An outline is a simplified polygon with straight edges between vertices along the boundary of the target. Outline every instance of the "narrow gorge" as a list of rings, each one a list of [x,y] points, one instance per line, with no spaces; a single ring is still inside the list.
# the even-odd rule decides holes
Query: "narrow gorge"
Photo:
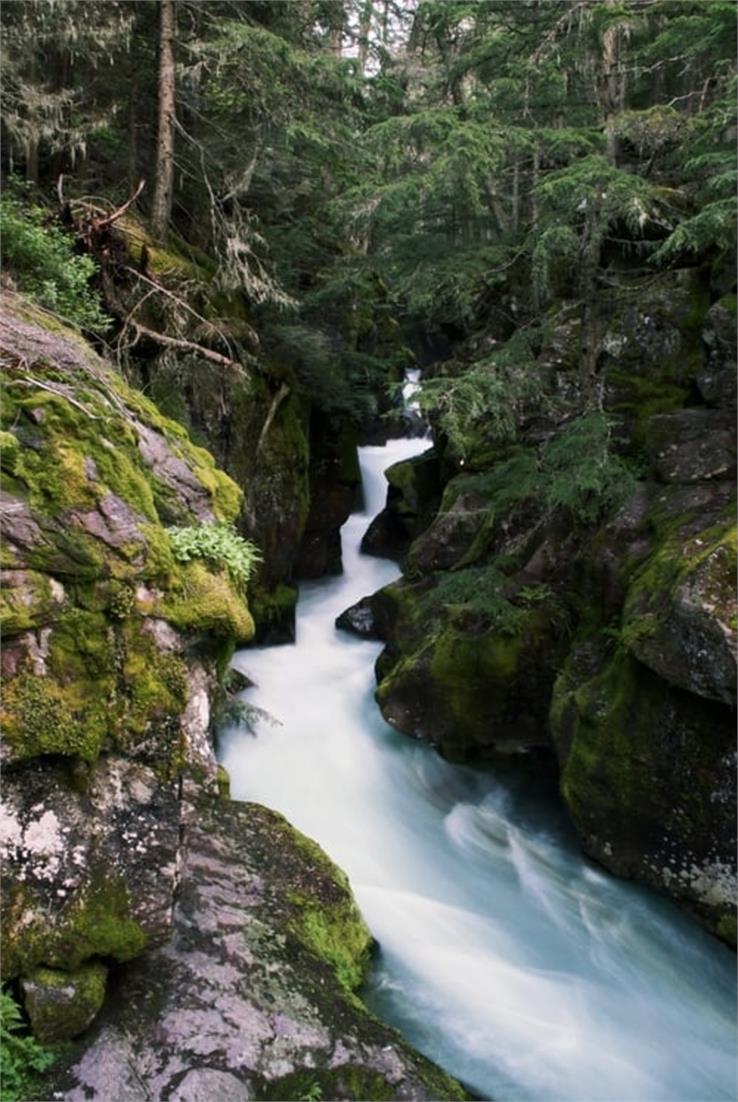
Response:
[[[735,6],[732,0],[282,0],[18,0],[1,11],[4,67],[0,306],[0,584],[2,718],[0,1084],[3,1102],[215,1102],[470,1098],[498,1102],[718,1102],[736,1097],[736,547]]]

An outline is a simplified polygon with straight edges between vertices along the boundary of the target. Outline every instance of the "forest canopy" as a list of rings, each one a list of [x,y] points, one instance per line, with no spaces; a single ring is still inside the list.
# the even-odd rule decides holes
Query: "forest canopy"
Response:
[[[3,158],[6,255],[11,266],[18,252],[18,207],[51,208],[60,179],[66,199],[114,212],[145,179],[136,207],[155,243],[177,254],[210,284],[210,297],[236,295],[264,354],[294,363],[303,386],[327,406],[359,413],[386,379],[398,378],[404,345],[428,339],[454,342],[493,323],[496,341],[539,321],[548,304],[563,297],[579,301],[587,330],[600,287],[673,267],[710,265],[714,271],[730,270],[735,240],[735,4],[730,0],[229,0],[150,0],[27,0],[3,6]],[[47,284],[44,292],[22,256],[20,283],[62,309],[66,293]],[[402,341],[387,339],[388,327],[400,323]]]

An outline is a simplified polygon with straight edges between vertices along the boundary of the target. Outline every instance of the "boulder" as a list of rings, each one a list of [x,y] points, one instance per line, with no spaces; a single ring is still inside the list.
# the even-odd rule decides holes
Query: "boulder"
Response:
[[[39,966],[73,971],[92,958],[127,961],[149,945],[163,942],[170,935],[172,900],[176,884],[179,847],[179,805],[176,782],[162,783],[151,768],[117,757],[105,757],[90,767],[65,768],[46,759],[5,772],[3,812],[0,827],[0,852],[3,861],[2,930],[4,977],[32,978]]]
[[[348,631],[362,638],[375,640],[381,638],[375,620],[371,597],[364,597],[337,617],[335,623],[336,627],[342,630]]]
[[[735,936],[736,854],[735,778],[736,760],[734,714],[725,706],[668,684],[621,648],[612,653],[612,640],[602,634],[578,640],[556,681],[550,711],[551,730],[559,758],[561,792],[586,852],[614,873],[639,880],[659,888],[693,912],[709,929],[727,939]]]
[[[365,1010],[354,992],[364,975],[372,940],[353,899],[346,879],[317,846],[291,828],[279,814],[258,806],[214,801],[196,806],[187,828],[187,849],[174,915],[175,935],[171,942],[130,966],[122,978],[115,1003],[95,1028],[84,1050],[56,1073],[58,1097],[78,1102],[110,1099],[110,1082],[116,1082],[116,1098],[162,1100],[303,1098],[310,1095],[333,1099],[463,1099],[463,1089]]]
[[[4,805],[0,822],[0,850],[3,861],[2,919],[3,979],[20,981],[34,1028],[42,1038],[68,1036],[83,1029],[103,999],[105,963],[125,962],[169,937],[181,850],[180,823],[184,798],[218,790],[218,771],[211,740],[211,704],[217,695],[218,673],[236,642],[251,639],[254,625],[243,595],[225,568],[208,560],[176,561],[166,525],[237,520],[244,496],[207,453],[136,391],[77,334],[12,294],[0,295],[0,334],[5,349],[0,522],[2,526],[3,726]]]
[[[441,494],[439,461],[434,450],[430,450],[419,456],[393,464],[384,472],[388,482],[387,506],[373,520],[362,540],[361,549],[366,553],[396,559],[402,557],[411,541],[425,529],[437,510]]]
[[[620,560],[622,599],[622,641],[631,653],[670,683],[707,698],[734,705],[736,692],[736,598],[734,580],[736,539],[732,487],[726,483],[706,483],[683,487],[673,486],[660,490],[652,499],[644,520],[650,531],[650,543],[637,562],[630,552]]]
[[[104,1002],[108,968],[96,960],[71,971],[63,971],[58,969],[40,968],[21,981],[21,990],[26,1011],[29,1017],[33,1034],[42,1045],[74,1038],[88,1027],[99,1012]]]
[[[706,405],[735,410],[738,379],[736,348],[736,294],[729,294],[724,296],[711,306],[707,314],[702,334],[702,339],[708,350],[707,363],[697,376],[697,384],[701,396]]]

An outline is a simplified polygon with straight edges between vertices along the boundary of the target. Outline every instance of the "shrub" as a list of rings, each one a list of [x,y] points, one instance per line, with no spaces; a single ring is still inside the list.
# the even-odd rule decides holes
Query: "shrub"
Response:
[[[246,586],[254,565],[262,560],[258,548],[252,543],[239,536],[232,525],[221,523],[182,527],[171,527],[167,529],[174,557],[178,562],[188,562],[199,557],[208,560],[218,568],[225,567],[236,585]]]
[[[105,332],[112,322],[103,312],[99,298],[88,283],[98,269],[91,257],[74,253],[74,238],[59,225],[48,221],[48,214],[38,207],[24,209],[14,197],[5,194],[0,200],[0,229],[3,266],[13,275],[20,290],[40,304],[81,328],[97,332]]]

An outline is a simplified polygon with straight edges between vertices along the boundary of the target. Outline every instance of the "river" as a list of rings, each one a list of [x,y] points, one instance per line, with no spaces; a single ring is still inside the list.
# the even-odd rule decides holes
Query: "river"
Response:
[[[426,440],[402,440],[360,450],[365,504],[343,527],[344,575],[301,586],[295,645],[239,651],[233,664],[256,683],[243,697],[280,722],[258,721],[256,737],[233,727],[220,735],[221,759],[231,775],[233,798],[256,801],[283,812],[292,823],[312,837],[348,872],[357,900],[381,948],[364,996],[376,1013],[401,1029],[410,1041],[484,1099],[565,1102],[712,1102],[735,1099],[735,957],[655,892],[614,879],[584,859],[549,781],[524,760],[501,769],[476,769],[444,763],[430,748],[393,731],[383,720],[373,698],[373,664],[382,646],[335,630],[334,618],[354,601],[398,577],[396,564],[359,554],[360,538],[385,501],[384,468],[427,448]]]

